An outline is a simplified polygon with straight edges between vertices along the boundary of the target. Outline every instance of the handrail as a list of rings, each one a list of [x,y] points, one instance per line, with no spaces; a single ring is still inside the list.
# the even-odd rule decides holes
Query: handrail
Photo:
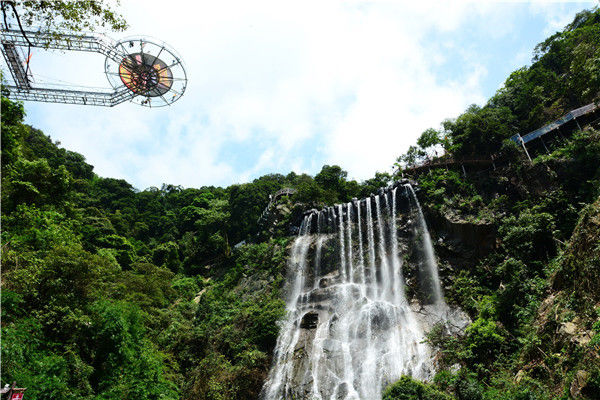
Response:
[[[562,117],[531,132],[522,136],[518,133],[508,138],[519,145],[524,147],[525,143],[529,142],[546,134],[573,120],[579,125],[577,118],[594,112],[600,108],[597,104],[591,103],[570,111]],[[419,164],[403,169],[403,172],[407,172],[416,171],[427,168],[433,168],[441,166],[479,164],[490,165],[499,160],[498,153],[495,153],[490,156],[490,159],[454,159],[453,157],[443,156],[433,159],[425,161]]]
[[[284,195],[289,195],[293,194],[297,192],[297,190],[293,188],[285,188],[278,190],[275,194],[271,195],[270,196],[270,200],[268,204],[259,218],[258,221],[259,224],[264,220],[269,213],[272,206],[278,199]]]

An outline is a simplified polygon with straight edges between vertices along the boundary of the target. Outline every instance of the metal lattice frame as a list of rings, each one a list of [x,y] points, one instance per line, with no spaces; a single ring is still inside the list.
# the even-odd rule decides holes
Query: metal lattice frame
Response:
[[[176,52],[165,44],[159,44],[152,40],[144,38],[126,38],[115,45],[128,56],[118,62],[111,58],[107,57],[105,63],[105,73],[108,80],[115,89],[126,86],[132,91],[140,95],[133,98],[132,102],[149,107],[158,107],[171,104],[182,96],[187,86],[187,76],[181,59]]]
[[[20,30],[13,30],[9,29],[2,32],[2,42],[9,42],[16,46],[28,47],[28,38],[32,47],[51,49],[74,51],[94,52],[102,54],[114,60],[121,60],[127,53],[117,50],[116,43],[112,39],[100,34],[89,35],[57,34],[39,31],[31,31],[25,30],[22,34]],[[26,35],[27,39],[22,35]]]
[[[87,105],[106,106],[111,107],[132,99],[137,95],[128,89],[112,92],[105,92],[83,91],[62,89],[46,88],[32,88],[26,89],[15,86],[8,85],[4,87],[8,90],[8,97],[14,100],[33,101],[56,103],[69,104]]]
[[[133,100],[137,97],[145,98],[143,94],[136,93],[124,86],[115,85],[112,80],[114,91],[110,92],[72,89],[62,89],[42,87],[34,87],[26,74],[23,61],[15,47],[25,47],[29,46],[37,48],[70,51],[94,52],[106,56],[106,63],[111,62],[118,65],[130,55],[122,42],[116,42],[106,36],[98,34],[90,35],[56,34],[39,31],[26,30],[22,32],[18,30],[7,29],[2,31],[1,43],[0,47],[14,81],[14,85],[6,85],[5,87],[8,91],[8,97],[17,100],[35,101],[71,104],[106,106],[111,107],[129,100]],[[183,89],[168,102],[163,105],[169,104],[179,98],[185,89],[185,83]],[[142,100],[137,103],[144,105],[149,105],[147,101]],[[181,61],[177,56],[177,64],[182,65]],[[187,81],[185,71],[183,80]]]

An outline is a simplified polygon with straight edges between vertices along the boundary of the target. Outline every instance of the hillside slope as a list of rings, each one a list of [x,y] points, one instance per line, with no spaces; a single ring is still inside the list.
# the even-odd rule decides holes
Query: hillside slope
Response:
[[[97,176],[82,155],[64,149],[40,131],[24,124],[24,106],[2,97],[2,385],[14,381],[28,389],[27,399],[256,399],[268,372],[284,306],[282,294],[291,225],[303,211],[367,196],[394,179],[390,174],[379,173],[365,182],[350,181],[342,167],[325,165],[317,175],[271,174],[243,184],[226,187],[181,188],[170,184],[138,191],[125,181]],[[436,148],[456,157],[488,157],[500,148],[505,160],[497,169],[463,172],[459,169],[434,168],[413,178],[420,184],[419,198],[432,230],[447,301],[468,311],[474,322],[463,335],[451,336],[434,329],[428,340],[440,350],[437,376],[429,386],[404,378],[386,393],[386,398],[501,399],[600,398],[600,336],[598,198],[600,194],[600,135],[593,125],[567,133],[550,145],[549,154],[538,150],[531,164],[519,148],[503,141],[514,134],[538,128],[569,110],[600,99],[600,13],[597,9],[580,13],[570,25],[538,46],[532,66],[515,71],[494,97],[483,107],[473,106],[456,119],[443,122],[443,129],[430,131],[400,161],[414,163]],[[286,186],[298,189],[292,197],[283,199],[268,227],[256,223],[271,194]]]

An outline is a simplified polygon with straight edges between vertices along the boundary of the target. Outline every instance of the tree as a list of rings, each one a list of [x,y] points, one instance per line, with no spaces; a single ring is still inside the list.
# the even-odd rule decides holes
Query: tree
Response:
[[[139,308],[130,303],[122,302],[98,301],[92,305],[91,323],[89,340],[90,344],[89,348],[95,350],[91,355],[94,371],[90,378],[91,385],[96,391],[102,393],[101,398],[117,399],[122,397],[140,399],[177,398],[173,384],[167,381],[164,375],[161,354],[154,349],[145,336],[145,328],[142,323],[143,316]]]
[[[425,155],[424,151],[416,146],[409,146],[409,148],[405,154],[397,158],[397,162],[406,166],[415,166],[418,162],[422,160]]]
[[[438,390],[434,387],[428,384],[422,383],[407,376],[403,376],[395,383],[387,387],[382,395],[382,400],[452,400],[453,398],[445,393]]]
[[[435,146],[442,144],[441,133],[433,128],[428,128],[430,129],[425,130],[417,140],[418,146],[426,152],[428,149],[433,148],[435,154],[437,157],[437,150],[435,150]]]
[[[454,150],[456,154],[462,157],[481,156],[487,156],[499,150],[501,144],[503,140],[508,138],[517,132],[516,125],[516,120],[510,109],[504,106],[500,107],[489,105],[482,107],[472,104],[467,110],[454,121],[444,121],[444,128],[449,134],[453,143],[456,145]]]
[[[283,175],[279,174],[269,174],[256,179],[250,183],[229,186],[226,190],[229,196],[229,207],[231,215],[230,223],[228,227],[229,237],[232,243],[236,243],[241,240],[245,239],[248,235],[256,232],[256,222],[269,202],[270,196],[282,188],[289,183]]]
[[[19,16],[23,25],[39,27],[47,31],[56,33],[64,31],[79,32],[92,31],[99,27],[119,31],[125,30],[127,24],[123,17],[112,9],[105,0],[56,1],[16,0],[18,1],[2,1],[2,11],[9,23],[14,22],[15,11]]]
[[[340,166],[334,165],[324,165],[319,173],[314,178],[315,182],[323,189],[323,200],[329,204],[338,202],[349,201],[353,196],[358,194],[358,188],[355,181],[347,181],[347,172],[343,170]]]
[[[325,189],[337,190],[339,191],[342,187],[345,181],[347,176],[347,172],[340,167],[336,165],[331,166],[327,165],[324,165],[319,173],[314,178],[317,183]]]
[[[392,177],[389,173],[381,172],[376,172],[374,178],[368,179],[363,182],[361,189],[360,196],[363,197],[367,197],[372,193],[376,193],[379,188],[387,186],[392,181]]]
[[[41,205],[48,204],[61,204],[68,195],[71,187],[71,176],[63,164],[59,168],[53,170],[49,165],[46,159],[39,159],[34,161],[30,161],[23,159],[19,159],[15,164],[15,168],[9,175],[10,180],[3,186],[10,200],[7,208],[12,209],[19,203],[25,203]]]

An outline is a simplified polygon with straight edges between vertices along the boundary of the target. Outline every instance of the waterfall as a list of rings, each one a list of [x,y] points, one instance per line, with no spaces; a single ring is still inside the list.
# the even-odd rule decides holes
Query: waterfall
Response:
[[[320,274],[321,265],[321,259],[323,243],[329,238],[325,235],[320,235],[317,240],[315,255],[314,270],[314,281],[313,288],[315,289],[318,287]]]
[[[406,297],[401,253],[398,244],[398,204],[397,187],[372,197],[328,208],[319,212],[314,211],[305,216],[299,234],[292,243],[288,265],[286,312],[277,341],[272,366],[261,394],[263,400],[297,399],[344,400],[379,400],[384,387],[398,379],[401,375],[409,375],[419,379],[429,379],[433,373],[433,362],[430,348],[424,343],[425,335]],[[418,208],[419,222],[425,249],[432,244],[414,191],[410,188],[404,194],[404,205],[408,198]],[[432,247],[431,254],[424,254],[425,261],[420,264],[438,285],[437,269]],[[441,288],[436,288],[431,295],[443,303]],[[310,226],[316,218],[316,227]],[[432,271],[435,267],[435,279]]]
[[[359,247],[358,252],[359,250],[358,256],[359,255],[358,261],[359,269],[359,283],[361,284],[361,288],[363,296],[365,295],[366,291],[365,285],[366,283],[365,267],[364,262],[364,249],[362,233],[362,224],[360,223],[361,219],[361,203],[360,201],[356,203],[357,205],[357,209],[358,233],[357,231],[358,237]]]
[[[422,238],[422,244],[424,256],[424,262],[426,267],[424,272],[426,273],[430,281],[428,286],[431,290],[430,294],[434,305],[442,307],[444,303],[442,291],[438,273],[438,268],[432,243],[428,228],[424,216],[422,209],[412,185],[408,184],[405,186],[410,194],[410,198],[414,201],[417,211],[418,222],[417,227]]]
[[[289,358],[300,336],[300,331],[297,319],[290,317],[298,312],[297,308],[302,310],[302,304],[299,305],[299,298],[305,297],[301,295],[305,279],[307,254],[310,243],[310,236],[302,233],[303,231],[301,227],[300,234],[295,240],[292,246],[290,258],[288,264],[288,282],[293,282],[290,286],[291,290],[287,297],[287,313],[290,318],[287,318],[279,334],[274,354],[274,362],[277,368],[272,369],[272,384],[267,390],[265,399],[274,399],[273,395],[280,392],[282,387],[289,378],[293,366]],[[303,225],[308,222],[305,218]]]
[[[348,259],[348,273],[349,281],[352,282],[354,281],[353,254],[353,250],[352,245],[353,247],[352,234],[352,204],[348,202],[347,207],[347,222],[346,227],[347,239]]]
[[[367,197],[366,202],[366,209],[368,249],[369,255],[370,286],[372,294],[376,292],[377,290],[376,269],[375,264],[375,244],[372,213],[371,199]]]
[[[379,280],[383,289],[382,298],[390,301],[390,291],[393,287],[393,277],[390,276],[389,269],[389,264],[385,236],[384,232],[385,228],[383,225],[383,219],[381,214],[380,199],[378,194],[375,198],[377,217],[377,227],[379,238],[378,242],[379,246],[380,270],[381,276]]]
[[[344,232],[343,213],[343,209],[342,204],[338,205],[339,218],[339,228],[338,232],[340,245],[340,252],[339,250],[340,258],[340,273],[343,280],[347,279],[346,278],[346,258]]]
[[[396,198],[397,186],[392,191],[392,204],[391,215],[393,216],[391,219],[391,239],[392,257],[393,276],[399,280],[399,284],[400,290],[397,290],[394,294],[394,300],[395,304],[402,304],[406,303],[404,292],[404,282],[402,274],[402,263],[398,248],[397,228],[396,215]]]

